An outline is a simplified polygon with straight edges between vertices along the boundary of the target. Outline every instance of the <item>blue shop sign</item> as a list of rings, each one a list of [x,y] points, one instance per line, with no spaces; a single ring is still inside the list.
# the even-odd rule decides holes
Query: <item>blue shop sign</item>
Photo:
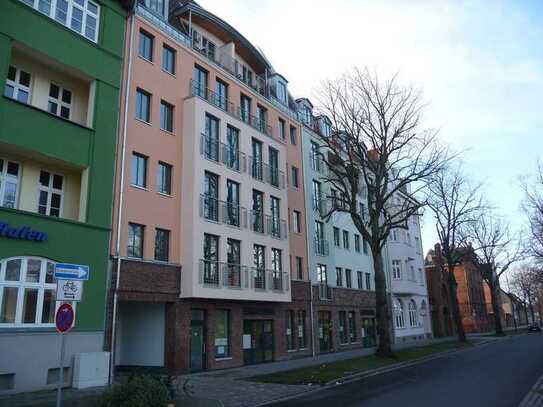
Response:
[[[17,239],[30,241],[41,242],[45,242],[48,238],[48,234],[45,232],[33,230],[30,226],[26,226],[16,227],[11,226],[7,223],[0,221],[0,237],[12,239]]]

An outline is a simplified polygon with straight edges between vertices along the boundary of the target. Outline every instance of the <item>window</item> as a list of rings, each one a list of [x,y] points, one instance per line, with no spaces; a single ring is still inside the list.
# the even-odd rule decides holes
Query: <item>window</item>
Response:
[[[215,161],[219,161],[219,120],[216,118],[206,113],[205,120],[205,131],[204,152],[206,158]]]
[[[404,308],[403,303],[400,299],[396,299],[395,305],[394,306],[395,320],[395,324],[396,328],[403,328],[405,327],[404,314]]]
[[[349,269],[345,269],[345,273],[346,287],[348,288],[352,288],[352,271]]]
[[[251,214],[252,220],[252,230],[259,233],[264,233],[264,195],[261,191],[253,190],[253,201]]]
[[[6,160],[0,158],[0,206],[8,208],[16,208],[18,199],[19,174],[20,166],[18,163]]]
[[[149,61],[153,61],[153,47],[154,37],[148,33],[140,29],[139,38],[139,56]]]
[[[409,302],[408,308],[409,312],[409,316],[410,326],[414,327],[418,326],[418,322],[417,307],[415,302],[412,298]]]
[[[319,155],[319,145],[311,140],[311,153],[310,158],[311,164],[311,168],[316,171],[320,171],[321,163]]]
[[[269,146],[269,158],[270,180],[270,184],[276,187],[279,187],[279,151]]]
[[[157,169],[157,191],[162,194],[171,195],[171,186],[172,170],[172,166],[163,162],[159,162]]]
[[[210,220],[217,222],[219,219],[218,214],[219,210],[218,206],[219,186],[219,176],[210,172],[206,171],[204,181],[204,194],[203,199],[204,211],[203,209],[204,218]]]
[[[301,233],[301,214],[299,211],[295,210],[293,210],[293,232],[296,233]]]
[[[30,103],[31,95],[30,89],[31,85],[31,74],[25,71],[19,69],[14,66],[9,66],[7,79],[6,80],[4,96],[15,99],[23,103]]]
[[[173,132],[173,126],[174,108],[172,105],[164,101],[161,101],[160,116],[160,125],[161,129],[169,132]]]
[[[219,237],[214,235],[209,234],[205,233],[204,236],[203,259],[202,261],[204,266],[203,269],[203,284],[218,285],[219,283]]]
[[[97,38],[100,10],[99,6],[94,2],[90,0],[22,0],[27,4],[44,14],[76,32],[83,35],[93,42],[97,42]]]
[[[359,253],[361,249],[360,246],[360,235],[356,234],[354,234],[354,243],[355,251]]]
[[[415,281],[415,273],[414,266],[412,265],[410,265],[409,270],[409,280],[411,281]]]
[[[298,338],[298,347],[299,349],[303,349],[307,347],[306,340],[306,312],[303,310],[299,310],[298,313],[298,330],[297,334]]]
[[[204,69],[197,65],[195,65],[193,72],[193,91],[195,91],[196,95],[207,100],[208,100],[208,94],[207,96],[208,88],[208,72]]]
[[[134,152],[132,156],[132,176],[131,183],[133,186],[137,186],[143,188],[147,188],[147,157],[140,154]]]
[[[336,267],[336,286],[338,287],[342,287],[343,285],[343,275],[342,270],[340,267]]]
[[[279,137],[281,140],[285,140],[286,136],[285,131],[286,133],[285,127],[286,129],[286,125],[284,120],[280,118],[278,120],[278,131]]]
[[[292,126],[290,126],[290,141],[292,145],[297,145],[297,131],[296,127]]]
[[[63,175],[55,174],[45,170],[41,170],[39,180],[39,192],[38,213],[49,216],[60,217],[62,213],[63,195]]]
[[[245,95],[241,94],[240,99],[240,112],[242,121],[248,123],[250,122],[251,110],[251,99]]]
[[[241,287],[241,242],[238,240],[227,238],[227,267],[225,279],[226,279],[225,284],[231,287]]]
[[[365,287],[367,291],[371,290],[371,274],[368,272],[366,272],[365,275]]]
[[[313,209],[317,211],[320,211],[321,205],[321,184],[319,181],[313,180],[312,184],[313,190],[312,189],[313,195]]]
[[[363,250],[364,254],[368,255],[368,244],[366,239],[364,237],[363,240]]]
[[[274,248],[271,248],[271,254],[272,254],[271,258],[272,274],[273,272],[272,278],[273,282],[272,287],[275,290],[282,290],[282,250]]]
[[[128,223],[128,232],[127,255],[128,257],[139,258],[143,258],[144,232],[144,226],[134,223]]]
[[[175,75],[176,65],[176,51],[168,46],[164,44],[163,46],[162,61],[162,66],[163,70],[173,75]]]
[[[157,228],[155,236],[155,250],[154,257],[155,255],[155,260],[160,261],[167,262],[169,259],[169,251],[170,231],[163,229]]]
[[[216,310],[215,315],[215,358],[225,358],[230,356],[229,338],[230,334],[230,310]]]
[[[317,264],[317,278],[319,283],[326,285],[328,284],[327,275],[327,266],[324,264]]]
[[[424,285],[424,278],[423,273],[421,268],[418,268],[419,283],[422,285]]]
[[[281,231],[280,210],[280,199],[272,196],[270,196],[270,201],[271,223],[271,235],[280,239],[282,235]]]
[[[54,263],[46,259],[34,257],[17,257],[5,259],[0,262],[0,327],[54,326],[54,322],[56,307],[55,297],[56,287],[56,282],[53,277],[54,271]]]
[[[297,167],[293,166],[291,168],[291,183],[294,188],[299,188],[299,171]]]
[[[343,344],[347,344],[348,342],[347,329],[347,316],[345,311],[339,311],[339,329],[340,343]]]
[[[324,226],[323,222],[317,221],[315,221],[315,237],[316,253],[323,256],[328,255],[329,250],[328,249],[328,242],[324,240]]]
[[[309,126],[311,126],[312,122],[312,111],[310,107],[304,105],[302,108],[302,119],[303,123]]]
[[[285,315],[286,321],[286,327],[287,349],[290,350],[294,350],[295,348],[294,332],[295,320],[295,314],[293,310],[287,310]]]
[[[227,127],[227,142],[225,152],[226,157],[224,159],[227,167],[236,171],[240,171],[240,162],[239,139],[239,130],[229,125]]]
[[[228,225],[240,227],[240,207],[239,203],[240,197],[240,184],[231,180],[227,180],[227,189],[226,220]]]
[[[400,260],[392,260],[392,278],[395,279],[401,279],[401,264]]]
[[[421,252],[420,238],[419,237],[415,237],[414,239],[415,243],[415,247],[417,254],[420,254]]]
[[[362,271],[357,271],[357,281],[358,289],[362,289],[361,290],[364,288],[363,283],[363,275]]]
[[[267,127],[267,111],[263,106],[259,105],[257,105],[256,116],[256,122],[258,130],[264,133],[266,133]]]
[[[297,257],[295,258],[296,264],[296,271],[297,279],[299,280],[303,280],[303,261],[302,257]]]
[[[216,80],[215,95],[216,99],[215,101],[215,105],[220,108],[226,111],[228,110],[228,85],[224,82],[219,79]]]
[[[352,342],[356,342],[357,338],[356,329],[355,312],[353,311],[349,311],[348,314],[349,337],[349,340],[352,344]]]
[[[265,267],[266,269],[265,254],[265,247],[260,245],[253,245],[253,254],[254,276],[254,287],[258,289],[266,289]]]
[[[150,111],[151,95],[148,93],[138,88],[136,92],[136,118],[145,122],[150,123]]]
[[[277,83],[277,99],[285,104],[287,103],[287,88],[285,84],[283,82],[279,81]]]
[[[349,239],[349,232],[345,230],[344,229],[342,233],[343,237],[343,247],[344,249],[349,250],[349,244],[350,246]]]
[[[333,233],[334,243],[335,247],[340,247],[340,232],[339,228],[335,227],[333,227]]]
[[[53,114],[69,120],[71,117],[71,110],[72,92],[57,85],[53,83],[50,84],[48,103],[48,111]]]
[[[252,152],[251,167],[251,171],[252,177],[258,180],[263,181],[263,165],[262,142],[253,138],[252,141]]]

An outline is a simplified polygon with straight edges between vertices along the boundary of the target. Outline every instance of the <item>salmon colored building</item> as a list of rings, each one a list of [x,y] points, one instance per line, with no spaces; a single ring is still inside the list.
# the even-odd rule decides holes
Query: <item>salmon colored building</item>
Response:
[[[300,124],[296,118],[295,105],[288,91],[288,82],[245,37],[223,20],[191,1],[139,0],[127,23],[124,76],[117,153],[114,222],[111,247],[113,263],[108,313],[109,326],[106,347],[113,352],[114,366],[145,366],[164,367],[172,372],[194,371],[284,359],[311,352],[308,274]]]

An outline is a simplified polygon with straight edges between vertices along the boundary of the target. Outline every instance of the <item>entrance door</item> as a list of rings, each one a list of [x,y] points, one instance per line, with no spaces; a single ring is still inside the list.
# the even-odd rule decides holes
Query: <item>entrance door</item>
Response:
[[[271,361],[273,361],[273,321],[269,320],[244,320],[244,336],[250,336],[250,348],[244,348],[244,364],[253,364]]]
[[[192,310],[192,315],[190,331],[191,334],[190,339],[190,370],[193,372],[204,370],[206,369],[206,348],[205,311],[201,310]]]
[[[372,347],[376,346],[376,337],[375,318],[362,318],[362,327],[364,330],[363,347]]]
[[[332,351],[332,334],[331,313],[327,311],[319,311],[318,314],[319,341],[319,345],[320,353],[324,353]]]

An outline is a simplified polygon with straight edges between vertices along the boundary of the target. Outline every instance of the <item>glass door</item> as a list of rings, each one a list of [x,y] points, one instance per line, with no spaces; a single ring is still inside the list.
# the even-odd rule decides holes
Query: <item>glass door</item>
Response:
[[[206,319],[204,310],[192,310],[192,314],[190,332],[190,370],[193,372],[201,371],[206,369],[206,334],[205,323]]]

